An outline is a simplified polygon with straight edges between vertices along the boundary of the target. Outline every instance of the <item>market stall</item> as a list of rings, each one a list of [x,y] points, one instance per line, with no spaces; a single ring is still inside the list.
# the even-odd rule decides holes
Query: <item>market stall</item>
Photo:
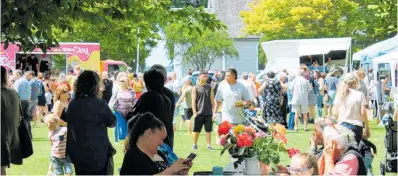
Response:
[[[267,57],[267,61],[266,70],[273,70],[277,71],[283,68],[293,72],[297,71],[301,63],[299,58],[303,56],[314,55],[323,55],[319,65],[326,66],[327,63],[328,66],[333,65],[341,67],[347,72],[350,62],[351,38],[324,38],[322,39],[306,39],[284,40],[277,40],[266,42],[260,43]],[[333,51],[345,51],[345,56],[343,59],[333,60],[330,64],[325,57],[328,54]]]
[[[387,79],[387,77],[391,77],[391,86],[389,86],[391,90],[389,95],[384,94],[383,91],[377,92],[377,93],[381,95],[376,96],[377,98],[377,102],[380,106],[382,103],[382,109],[378,107],[378,111],[377,114],[379,119],[381,119],[382,115],[385,112],[388,111],[389,104],[393,103],[391,99],[392,97],[396,97],[398,93],[398,88],[397,90],[398,84],[398,51],[395,51],[373,59],[373,68],[375,69],[374,74],[374,82],[381,84],[384,79]],[[381,111],[385,111],[383,112],[379,112]]]

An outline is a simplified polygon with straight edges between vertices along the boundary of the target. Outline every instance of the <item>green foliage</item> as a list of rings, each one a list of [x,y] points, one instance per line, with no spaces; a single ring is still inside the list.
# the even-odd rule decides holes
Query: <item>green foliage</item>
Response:
[[[143,48],[142,52],[144,58],[149,54],[149,50],[157,44],[156,39],[159,39],[158,29],[174,23],[180,23],[190,31],[199,29],[192,24],[195,22],[203,26],[203,29],[208,29],[214,31],[218,29],[224,29],[225,27],[220,21],[216,19],[215,15],[206,13],[202,8],[195,8],[191,6],[178,10],[171,10],[172,5],[170,0],[145,1],[139,0],[133,0],[129,1],[123,0],[54,0],[31,1],[19,0],[6,0],[2,2],[2,29],[1,29],[2,41],[7,47],[9,43],[19,42],[24,51],[30,51],[37,47],[41,48],[45,52],[49,47],[58,45],[57,40],[101,42],[101,47],[105,49],[104,54],[117,58],[133,58],[136,48],[137,38],[137,30],[139,26],[141,30],[140,36],[142,40],[140,44]]]
[[[187,64],[191,64],[196,70],[203,70],[201,69],[209,70],[212,64],[218,59],[219,59],[225,55],[226,57],[237,58],[238,53],[233,44],[233,40],[229,38],[228,33],[224,30],[219,30],[213,31],[205,28],[205,27],[195,23],[191,26],[196,30],[189,30],[192,28],[187,28],[182,24],[174,24],[170,25],[165,28],[166,42],[166,48],[168,52],[169,59],[173,60],[177,55],[183,57],[183,63]]]
[[[208,2],[208,0],[172,0],[172,4],[174,8],[183,8],[187,6],[200,7],[206,7]]]
[[[280,39],[315,38],[340,37],[352,37],[354,40],[354,49],[367,46],[377,41],[383,40],[397,33],[397,0],[388,0],[384,1],[376,0],[304,0],[298,0],[294,1],[288,0],[261,0],[253,2],[250,6],[252,11],[245,11],[240,13],[246,25],[244,31],[248,34],[263,34],[261,41],[266,41]],[[264,52],[259,51],[260,63],[266,63],[266,58]]]

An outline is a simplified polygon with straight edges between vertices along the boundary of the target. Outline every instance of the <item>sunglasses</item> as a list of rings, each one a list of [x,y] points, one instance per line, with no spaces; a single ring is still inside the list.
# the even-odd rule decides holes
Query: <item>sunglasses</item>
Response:
[[[305,172],[310,170],[312,168],[299,168],[289,167],[287,168],[290,174],[291,173],[300,173]]]

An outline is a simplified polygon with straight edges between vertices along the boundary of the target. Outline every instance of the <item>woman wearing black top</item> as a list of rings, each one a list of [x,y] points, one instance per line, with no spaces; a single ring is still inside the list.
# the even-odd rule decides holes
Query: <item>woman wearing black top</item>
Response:
[[[102,81],[104,88],[104,90],[102,90],[102,99],[106,101],[106,103],[110,103],[109,102],[112,96],[113,82],[108,77],[108,72],[104,71],[102,74]]]
[[[116,151],[111,144],[108,137],[108,128],[113,128],[116,124],[116,118],[105,101],[98,98],[97,97],[100,87],[99,83],[100,79],[98,73],[89,70],[81,73],[78,77],[75,86],[75,97],[69,104],[66,118],[64,119],[67,123],[67,136],[66,151],[74,165],[76,175],[108,175],[113,174],[113,156],[116,152]]]
[[[133,119],[129,121],[129,127],[131,127],[130,134],[130,138],[127,151],[124,158],[120,173],[120,175],[160,175],[187,174],[192,164],[186,159],[178,159],[175,163],[170,166],[167,161],[166,157],[159,151],[158,152],[158,147],[162,145],[163,141],[167,135],[166,129],[164,124],[151,113],[145,113],[143,114],[137,114]],[[185,162],[189,163],[184,164]]]
[[[127,121],[134,116],[139,113],[144,113],[149,112],[151,113],[164,124],[167,132],[167,136],[164,140],[164,143],[168,145],[172,148],[173,146],[173,117],[171,111],[173,103],[172,104],[170,100],[162,91],[164,87],[164,78],[161,72],[155,69],[152,69],[144,73],[144,80],[147,87],[148,91],[141,95],[140,99],[139,99],[134,107],[132,115],[126,117]],[[130,125],[128,130],[131,130]]]

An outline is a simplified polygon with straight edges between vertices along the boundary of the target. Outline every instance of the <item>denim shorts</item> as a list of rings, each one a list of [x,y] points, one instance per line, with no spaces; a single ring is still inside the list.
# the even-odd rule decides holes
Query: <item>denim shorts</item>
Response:
[[[73,174],[72,164],[65,159],[67,158],[57,158],[52,156],[51,159],[51,161],[53,165],[54,170],[54,174],[58,175]]]
[[[372,169],[372,165],[373,157],[363,157],[363,159],[366,169]]]

